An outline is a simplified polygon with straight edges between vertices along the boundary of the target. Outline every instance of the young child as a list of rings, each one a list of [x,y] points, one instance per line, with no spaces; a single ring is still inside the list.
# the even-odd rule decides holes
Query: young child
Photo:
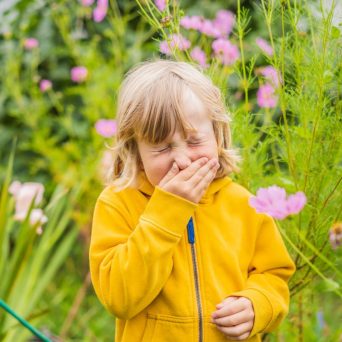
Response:
[[[227,176],[237,169],[236,165],[238,158],[231,146],[229,122],[219,90],[201,71],[187,63],[162,60],[141,63],[129,72],[122,85],[119,96],[117,118],[118,130],[111,184],[105,188],[98,198],[94,212],[90,250],[90,266],[93,285],[97,295],[107,310],[116,316],[115,342],[214,342],[236,340],[261,341],[260,333],[274,330],[286,315],[289,304],[289,291],[287,283],[295,268],[272,218],[267,215],[257,213],[248,203],[250,193]]]

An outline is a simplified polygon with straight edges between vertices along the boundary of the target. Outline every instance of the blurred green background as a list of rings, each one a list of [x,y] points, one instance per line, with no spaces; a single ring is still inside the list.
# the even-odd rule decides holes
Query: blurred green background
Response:
[[[264,336],[265,341],[342,341],[341,242],[342,201],[341,180],[342,169],[341,60],[341,5],[333,1],[170,1],[165,11],[158,10],[153,1],[110,1],[101,20],[95,20],[94,12],[101,2],[91,1],[6,0],[0,2],[0,183],[2,195],[0,205],[0,297],[22,316],[54,341],[112,341],[114,337],[114,318],[104,310],[94,294],[89,277],[88,254],[92,213],[96,199],[104,185],[111,159],[108,147],[115,144],[115,132],[109,131],[107,137],[95,127],[101,119],[115,120],[117,91],[125,73],[138,62],[155,57],[172,58],[196,62],[189,51],[172,51],[173,56],[166,56],[160,52],[158,44],[171,34],[181,34],[205,52],[208,66],[205,71],[221,89],[232,117],[233,141],[243,157],[240,173],[232,177],[254,193],[260,187],[276,184],[290,192],[305,191],[308,202],[302,214],[279,222],[286,243],[299,269],[290,284],[292,299],[289,316],[276,332]],[[235,16],[233,30],[227,39],[240,51],[237,61],[224,65],[212,49],[213,36],[181,27],[180,20],[186,16],[199,15],[212,20],[221,9],[229,11]],[[14,180],[22,182],[37,182],[44,185],[44,199],[39,203],[48,219],[38,235],[39,222],[30,223],[29,215],[22,221],[15,218],[16,200],[9,192]],[[34,341],[34,336],[0,308],[0,341]],[[270,96],[275,98],[277,104],[269,106],[260,103],[260,88],[271,79],[261,71],[268,65],[277,70],[280,84]],[[274,51],[269,55],[255,41],[262,37]],[[72,69],[80,66],[85,69],[74,78]],[[330,244],[332,233],[337,246]]]

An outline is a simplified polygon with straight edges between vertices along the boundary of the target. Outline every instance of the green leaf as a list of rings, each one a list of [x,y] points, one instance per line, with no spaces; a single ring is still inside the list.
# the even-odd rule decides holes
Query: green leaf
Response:
[[[340,31],[337,27],[333,26],[332,25],[331,34],[331,39],[336,39],[340,37]]]

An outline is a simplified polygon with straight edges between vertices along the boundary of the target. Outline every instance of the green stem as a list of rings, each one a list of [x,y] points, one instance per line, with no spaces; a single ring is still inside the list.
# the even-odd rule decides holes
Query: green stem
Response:
[[[245,95],[245,106],[247,112],[248,110],[248,83],[246,75],[246,70],[244,52],[243,44],[244,28],[241,22],[241,11],[240,0],[238,0],[238,31],[239,43],[241,55],[241,59],[243,76],[243,87]]]
[[[32,333],[43,341],[46,342],[52,342],[52,340],[51,340],[35,328],[28,322],[24,319],[21,317],[14,311],[1,299],[0,300],[0,307],[1,307],[7,312],[20,322],[23,326],[32,332]]]
[[[323,273],[304,255],[301,251],[292,241],[287,235],[285,231],[279,225],[278,227],[280,232],[285,239],[291,246],[302,258],[311,268],[317,275],[321,277],[324,281],[329,282],[329,279],[325,277]],[[342,293],[337,289],[333,289],[334,292],[341,298],[342,298]]]

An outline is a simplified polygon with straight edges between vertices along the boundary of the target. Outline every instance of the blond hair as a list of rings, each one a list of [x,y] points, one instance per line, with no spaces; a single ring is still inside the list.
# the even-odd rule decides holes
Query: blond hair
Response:
[[[113,148],[114,160],[109,176],[109,183],[114,184],[117,191],[125,188],[138,186],[138,175],[141,169],[141,162],[137,144],[137,140],[142,140],[151,143],[160,143],[173,134],[176,128],[180,128],[182,135],[186,136],[187,131],[192,130],[192,126],[185,120],[184,112],[182,108],[185,91],[189,89],[200,99],[213,123],[213,128],[217,142],[220,167],[217,173],[217,177],[222,177],[238,170],[237,164],[239,157],[235,150],[231,148],[231,135],[229,123],[230,119],[224,105],[219,89],[196,66],[189,63],[166,60],[155,60],[141,63],[134,67],[127,73],[119,91],[117,111],[117,130],[116,143]]]

